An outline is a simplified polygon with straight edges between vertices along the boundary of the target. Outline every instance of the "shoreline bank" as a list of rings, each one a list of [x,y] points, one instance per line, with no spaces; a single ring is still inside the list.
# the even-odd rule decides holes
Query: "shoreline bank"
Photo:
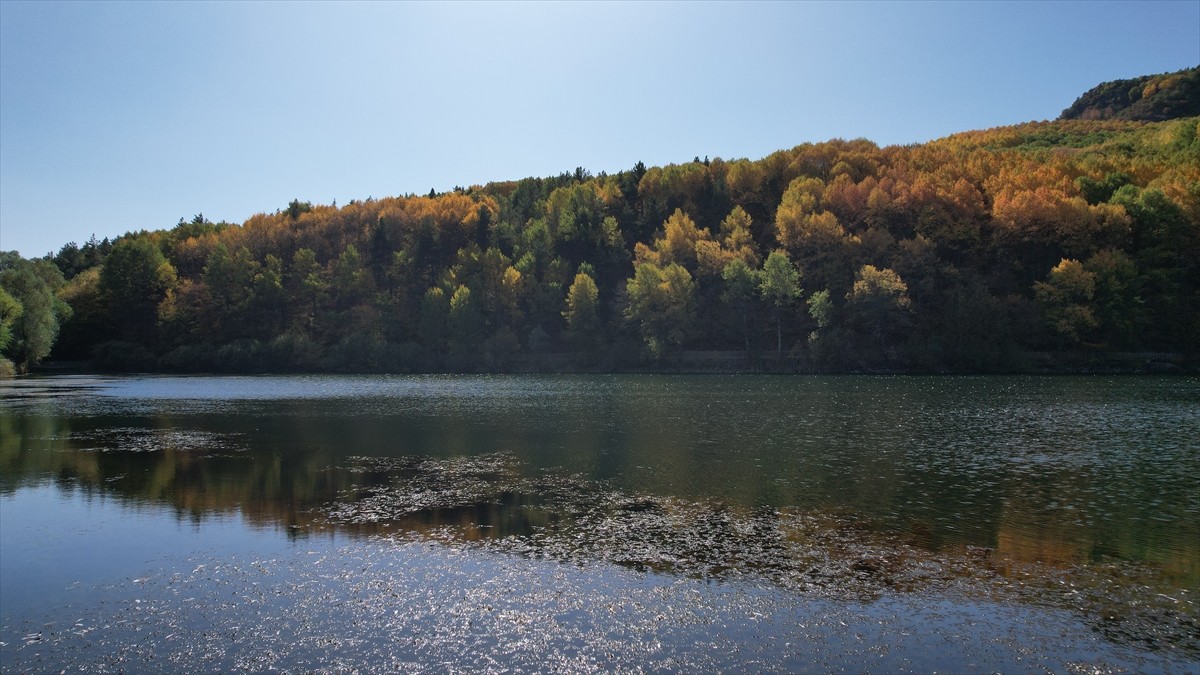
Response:
[[[270,373],[391,374],[770,374],[826,375],[852,374],[897,375],[1115,375],[1165,374],[1192,375],[1200,374],[1200,354],[1162,353],[1146,353],[1031,352],[1020,354],[1004,367],[981,369],[931,369],[907,366],[848,367],[838,368],[816,367],[805,357],[731,351],[682,351],[667,354],[657,361],[635,360],[616,362],[567,352],[538,355],[517,355],[494,367],[391,370],[273,369],[237,369],[206,371],[186,371],[159,369],[152,371],[167,374],[265,374]],[[47,362],[34,368],[29,374],[36,375],[144,372],[96,368],[91,361]]]

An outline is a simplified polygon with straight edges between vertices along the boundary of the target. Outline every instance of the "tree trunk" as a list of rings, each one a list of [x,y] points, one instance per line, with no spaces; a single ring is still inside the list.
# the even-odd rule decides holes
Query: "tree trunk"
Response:
[[[742,319],[745,350],[748,354],[750,351],[750,346],[748,330],[747,309],[743,303],[742,312]]]
[[[777,359],[781,357],[782,346],[781,327],[781,314],[779,310],[777,310]]]

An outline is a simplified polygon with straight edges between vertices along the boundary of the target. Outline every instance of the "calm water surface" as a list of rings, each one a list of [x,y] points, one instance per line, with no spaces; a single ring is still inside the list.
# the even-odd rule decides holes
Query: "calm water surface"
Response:
[[[1200,380],[1195,378],[1097,377],[434,376],[426,377],[56,377],[0,382],[0,667],[17,670],[337,669],[798,670],[1194,670],[1200,662]]]

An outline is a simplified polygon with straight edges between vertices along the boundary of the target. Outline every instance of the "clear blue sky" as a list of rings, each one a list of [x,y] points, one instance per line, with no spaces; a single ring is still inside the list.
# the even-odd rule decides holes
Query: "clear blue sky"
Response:
[[[1054,118],[1081,93],[1102,81],[1177,70],[1200,64],[1200,0],[1175,2],[715,3],[351,3],[14,2],[0,0],[0,248],[35,257],[69,242],[116,236],[130,230],[167,228],[196,214],[233,222],[283,207],[294,198],[320,203],[415,193],[585,168],[595,172],[687,161],[696,156],[756,158],[803,142],[864,137],[883,145],[921,142],[965,130]]]

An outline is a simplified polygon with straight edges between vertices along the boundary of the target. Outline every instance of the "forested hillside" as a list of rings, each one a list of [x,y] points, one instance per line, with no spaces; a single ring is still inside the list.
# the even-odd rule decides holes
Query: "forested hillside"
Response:
[[[594,176],[583,169],[549,178],[531,178],[425,195],[369,199],[336,206],[294,201],[282,210],[253,216],[242,224],[212,223],[200,215],[169,230],[132,232],[111,241],[64,245],[56,256],[30,262],[10,253],[0,262],[0,346],[19,371],[43,359],[94,359],[100,367],[173,371],[386,371],[501,370],[557,352],[583,368],[624,368],[668,358],[678,350],[745,350],[759,363],[780,359],[813,370],[993,371],[1014,368],[1028,351],[1200,351],[1200,118],[1161,122],[1055,121],[964,133],[921,145],[881,148],[866,140],[809,143],[756,160],[705,159]]]
[[[1200,115],[1200,67],[1176,72],[1108,82],[1101,84],[1085,93],[1061,114],[1061,119],[1082,119],[1087,120],[1110,119],[1142,121],[1161,121],[1183,117]]]

